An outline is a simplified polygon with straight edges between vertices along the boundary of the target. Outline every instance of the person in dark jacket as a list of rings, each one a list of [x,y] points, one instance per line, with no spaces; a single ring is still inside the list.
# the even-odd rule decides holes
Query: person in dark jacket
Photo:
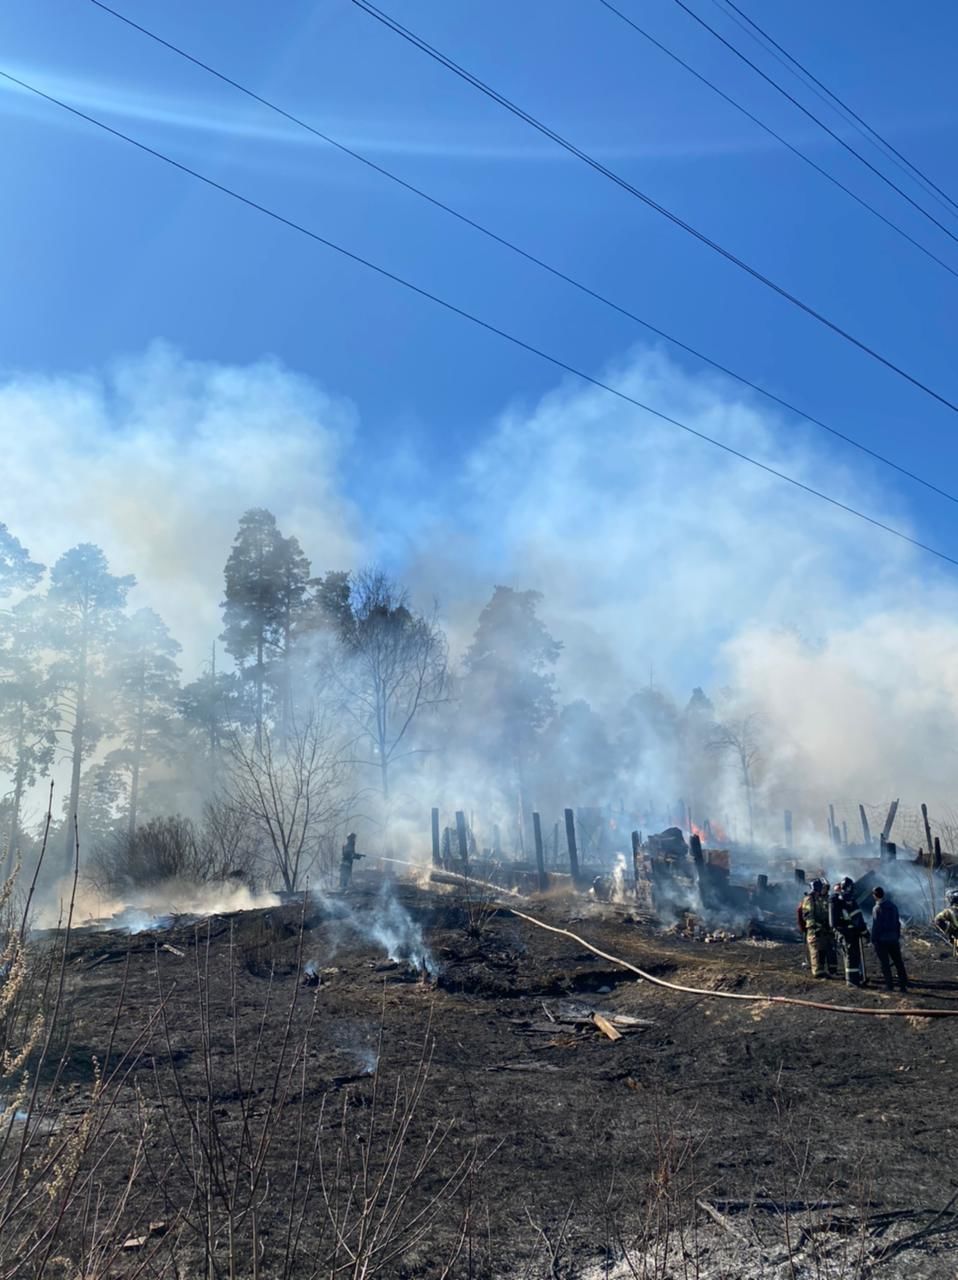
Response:
[[[875,900],[871,929],[871,939],[879,960],[887,989],[893,990],[892,963],[896,970],[901,991],[907,991],[907,976],[902,956],[900,941],[901,927],[898,909],[892,900],[886,896],[883,888],[877,885],[872,892]]]
[[[349,833],[346,842],[342,848],[340,870],[340,889],[344,892],[349,888],[354,862],[366,856],[356,851],[356,833]]]

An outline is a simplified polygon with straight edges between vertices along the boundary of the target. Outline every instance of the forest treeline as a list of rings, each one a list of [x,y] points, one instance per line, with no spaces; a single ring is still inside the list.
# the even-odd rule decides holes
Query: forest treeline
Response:
[[[48,568],[35,561],[13,532],[0,524],[0,833],[7,862],[33,855],[42,825],[44,780],[56,774],[60,790],[49,841],[51,867],[62,875],[74,865],[74,815],[79,829],[84,873],[113,888],[181,876],[203,879],[229,875],[292,890],[333,860],[345,829],[358,828],[367,839],[403,848],[425,837],[429,804],[469,809],[488,833],[495,823],[505,844],[523,847],[534,807],[551,816],[569,804],[641,815],[650,823],[678,812],[681,795],[714,812],[730,775],[749,814],[762,745],[755,717],[717,714],[701,689],[683,707],[649,682],[598,710],[581,699],[561,704],[558,690],[564,644],[545,626],[540,593],[497,585],[479,614],[471,645],[453,662],[438,610],[418,610],[402,585],[381,569],[315,571],[295,536],[285,535],[268,509],[243,513],[224,568],[221,633],[210,636],[210,658],[197,678],[183,682],[179,643],[154,609],[129,607],[134,575],[115,573],[100,547],[82,543],[67,550]]]

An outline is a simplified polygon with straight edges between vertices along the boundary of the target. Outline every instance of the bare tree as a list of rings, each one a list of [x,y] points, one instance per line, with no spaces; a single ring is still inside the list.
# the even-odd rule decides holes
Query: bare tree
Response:
[[[285,889],[291,893],[299,889],[335,830],[349,813],[350,799],[346,792],[347,770],[343,743],[325,711],[314,706],[289,719],[282,746],[275,740],[272,730],[264,724],[259,741],[235,731],[228,740],[226,798],[231,806],[253,824],[262,839],[260,856],[281,878]]]
[[[351,586],[350,608],[340,625],[341,652],[329,671],[340,694],[343,709],[357,725],[359,743],[364,743],[367,751],[355,762],[378,769],[382,797],[389,798],[392,768],[400,760],[425,749],[412,745],[412,727],[425,711],[445,700],[447,689],[447,649],[445,637],[434,616],[428,617],[411,611],[406,593],[382,571],[368,570],[357,575]]]
[[[747,806],[750,844],[754,839],[754,769],[761,756],[761,716],[754,711],[742,716],[716,724],[708,744],[710,750],[730,755],[734,759],[745,795]]]
[[[245,812],[233,805],[224,796],[216,796],[204,805],[202,823],[198,837],[198,844],[204,867],[209,868],[207,879],[241,879],[253,886],[256,865],[259,860],[261,845],[257,830],[249,821]]]

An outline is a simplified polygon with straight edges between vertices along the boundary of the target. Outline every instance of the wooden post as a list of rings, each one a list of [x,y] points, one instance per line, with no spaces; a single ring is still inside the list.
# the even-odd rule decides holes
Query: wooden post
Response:
[[[890,806],[882,832],[884,841],[887,845],[891,833],[898,810],[899,800],[895,799]]]
[[[709,887],[706,881],[706,871],[703,851],[700,837],[694,832],[689,841],[690,853],[694,866],[703,907],[710,907],[712,903],[705,900],[709,897]]]
[[[700,837],[697,834],[693,833],[690,840],[690,852],[694,865],[700,869],[704,864],[704,856]]]
[[[921,809],[926,839],[926,849],[931,856],[933,849],[933,843],[928,815],[927,805],[922,802]]]
[[[794,879],[797,884],[804,884],[806,878],[804,869],[800,868],[795,868],[794,873]]]
[[[441,865],[440,834],[439,820],[440,812],[438,808],[432,808],[431,813],[432,858],[433,865],[437,867]]]
[[[934,838],[934,860],[933,865],[936,870],[941,868],[942,864],[942,854],[939,836]]]
[[[540,814],[534,810],[532,816],[535,850],[539,887],[540,892],[545,892],[548,886],[547,876],[546,876]]]
[[[832,843],[837,845],[841,843],[839,829],[836,823],[835,817],[834,806],[829,803],[829,831]]]
[[[847,821],[842,820],[841,828],[842,832],[842,844],[847,847],[848,843],[848,836]]]
[[[791,810],[784,810],[784,817],[785,844],[787,848],[793,848],[793,819]]]
[[[869,847],[871,843],[871,837],[869,823],[863,805],[859,803],[859,811],[862,828],[864,844]]]
[[[578,887],[580,883],[580,874],[576,839],[574,811],[567,807],[564,811],[567,843],[571,877],[574,885]]]
[[[639,897],[639,866],[641,838],[638,830],[633,830],[631,834],[631,839],[634,881],[634,887],[637,901]]]
[[[456,811],[455,818],[459,852],[459,855],[465,869],[465,874],[468,875],[469,861],[465,816],[463,811]]]

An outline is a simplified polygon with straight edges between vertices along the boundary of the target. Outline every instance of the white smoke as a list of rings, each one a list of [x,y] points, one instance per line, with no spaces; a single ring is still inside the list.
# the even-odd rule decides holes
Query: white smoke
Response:
[[[221,627],[222,570],[240,513],[249,506],[269,506],[285,532],[297,534],[317,573],[385,557],[425,609],[438,597],[455,656],[462,655],[495,582],[543,591],[543,618],[565,647],[557,671],[561,703],[584,696],[604,715],[652,680],[684,702],[693,686],[733,690],[732,704],[761,714],[765,744],[761,779],[766,807],[818,814],[829,798],[880,804],[900,793],[904,803],[948,804],[958,713],[958,590],[935,562],[890,537],[598,390],[561,386],[532,408],[506,411],[466,458],[459,485],[437,482],[431,505],[421,495],[429,458],[386,477],[364,495],[363,525],[340,469],[345,452],[361,436],[350,407],[270,360],[241,368],[194,362],[159,344],[101,375],[9,378],[0,385],[0,427],[6,448],[4,520],[36,556],[49,562],[81,539],[102,544],[115,572],[138,575],[135,603],[156,607],[184,646],[184,674],[189,680]],[[824,449],[821,436],[781,418],[719,379],[688,376],[658,353],[645,351],[604,375],[624,391],[855,506],[908,530],[906,504],[860,456]],[[429,804],[455,807],[483,781],[446,772],[420,790],[413,776],[395,781],[412,821],[427,840]],[[673,763],[663,760],[654,785],[666,788]],[[396,547],[409,547],[405,564],[396,564]],[[406,497],[415,517],[402,526]],[[442,777],[446,793],[429,792]]]
[[[224,566],[240,516],[248,507],[269,506],[284,529],[295,533],[316,558],[317,572],[353,564],[359,554],[358,520],[338,475],[343,453],[353,437],[352,408],[268,359],[242,368],[189,360],[161,342],[139,356],[118,361],[105,373],[58,377],[13,376],[0,383],[0,435],[4,448],[4,523],[48,566],[76,542],[95,542],[105,550],[112,573],[135,573],[138,583],[130,604],[154,607],[183,646],[185,679],[192,679],[220,630]]]

